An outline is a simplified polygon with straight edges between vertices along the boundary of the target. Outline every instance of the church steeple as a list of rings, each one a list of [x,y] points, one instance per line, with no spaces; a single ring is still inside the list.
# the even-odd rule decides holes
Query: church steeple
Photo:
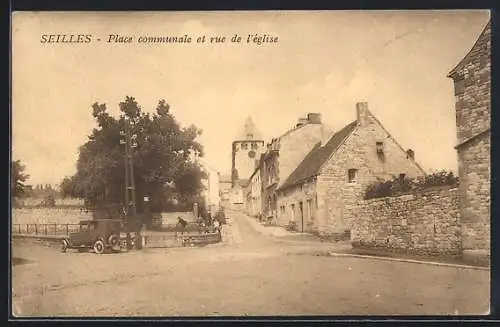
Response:
[[[232,183],[233,187],[236,185],[241,185],[245,184],[254,172],[256,167],[256,163],[265,149],[265,143],[261,134],[257,129],[251,117],[249,115],[246,119],[243,127],[237,137],[232,143]]]
[[[260,132],[257,129],[255,125],[251,116],[248,116],[245,121],[245,123],[243,129],[240,133],[238,139],[239,140],[243,141],[244,140],[262,140],[262,136]]]

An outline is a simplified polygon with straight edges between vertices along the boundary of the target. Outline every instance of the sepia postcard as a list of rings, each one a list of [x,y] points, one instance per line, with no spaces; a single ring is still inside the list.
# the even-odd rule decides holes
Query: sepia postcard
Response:
[[[96,12],[13,12],[11,18],[12,145],[11,160],[11,319],[33,318],[174,317],[248,317],[298,317],[437,316],[489,315],[490,311],[490,204],[491,20],[489,10],[439,10],[377,11],[354,10],[344,11]]]

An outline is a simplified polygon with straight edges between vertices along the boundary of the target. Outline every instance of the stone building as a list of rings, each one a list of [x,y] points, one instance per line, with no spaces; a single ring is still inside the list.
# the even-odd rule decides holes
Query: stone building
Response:
[[[251,117],[248,117],[245,123],[243,130],[237,138],[232,144],[232,187],[234,188],[239,186],[240,188],[245,186],[255,169],[261,154],[265,149],[265,143],[255,125]]]
[[[245,189],[245,198],[246,212],[248,215],[256,217],[262,213],[262,199],[261,201],[262,187],[260,169],[258,166],[250,178],[250,179]]]
[[[456,146],[459,164],[459,188],[461,219],[462,249],[464,257],[484,258],[489,259],[490,251],[490,151],[491,82],[491,22],[488,23],[470,51],[462,60],[448,75],[454,82],[455,103],[458,145]]]
[[[293,128],[267,144],[267,150],[261,155],[259,169],[261,186],[262,190],[261,197],[261,210],[263,215],[270,220],[277,218],[277,195],[275,191],[286,179],[300,163],[311,150],[315,144],[322,140],[325,129],[319,113],[309,113],[306,118],[301,118]]]
[[[426,174],[423,170],[414,160],[414,152],[410,150],[405,151],[368,109],[367,103],[357,103],[357,119],[329,137],[325,137],[322,141],[316,143],[298,166],[291,174],[277,189],[278,224],[284,226],[294,220],[299,231],[314,232],[323,235],[341,235],[350,230],[352,223],[353,211],[358,200],[363,198],[367,185],[382,179],[390,179],[396,176],[412,178]]]

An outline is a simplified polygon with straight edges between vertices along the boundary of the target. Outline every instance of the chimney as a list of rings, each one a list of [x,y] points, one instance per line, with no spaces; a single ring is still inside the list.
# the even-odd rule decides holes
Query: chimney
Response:
[[[320,124],[322,123],[321,118],[321,114],[319,113],[308,113],[307,118],[307,122],[311,124]]]
[[[368,110],[368,103],[366,102],[359,102],[356,104],[357,116],[357,121],[358,125],[362,126],[366,125],[368,118],[369,111]]]
[[[413,150],[412,149],[408,149],[406,152],[407,156],[407,160],[408,159],[414,160],[415,158],[415,154]]]

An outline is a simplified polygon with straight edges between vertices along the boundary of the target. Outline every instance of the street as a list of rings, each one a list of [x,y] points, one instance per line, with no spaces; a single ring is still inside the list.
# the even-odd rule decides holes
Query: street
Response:
[[[229,213],[233,221],[229,231],[231,241],[226,244],[218,244],[201,248],[151,249],[118,254],[100,255],[73,252],[61,253],[58,247],[40,246],[24,241],[13,241],[13,257],[27,260],[12,267],[12,305],[15,316],[161,316],[324,315],[371,315],[484,314],[489,308],[490,272],[485,270],[464,269],[370,259],[313,255],[320,250],[335,249],[336,244],[324,244],[279,242],[259,232],[248,222],[249,218],[239,213]]]

